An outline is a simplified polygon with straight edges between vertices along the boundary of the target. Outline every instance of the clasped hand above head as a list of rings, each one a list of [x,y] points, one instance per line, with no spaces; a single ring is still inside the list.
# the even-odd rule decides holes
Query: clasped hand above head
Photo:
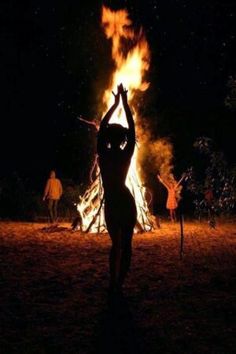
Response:
[[[123,104],[127,103],[127,92],[129,91],[124,88],[122,82],[121,84],[117,86],[117,91],[116,95],[112,90],[112,93],[115,99],[115,104],[118,104],[119,103],[120,95],[121,95],[123,103]]]

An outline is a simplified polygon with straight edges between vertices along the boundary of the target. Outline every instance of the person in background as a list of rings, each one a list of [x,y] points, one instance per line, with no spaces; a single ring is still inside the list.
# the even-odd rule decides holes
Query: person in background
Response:
[[[59,199],[60,199],[63,192],[63,190],[61,182],[57,177],[56,179],[56,174],[54,170],[50,171],[50,175],[49,179],[48,179],[44,190],[43,201],[48,200],[48,209],[49,213],[50,223],[54,224],[57,220],[57,211]]]
[[[205,189],[204,194],[205,203],[207,208],[208,216],[208,222],[210,226],[210,227],[215,228],[216,226],[215,214],[214,207],[214,196],[213,189],[210,187],[209,187]]]
[[[160,182],[165,186],[168,192],[167,200],[166,204],[166,208],[169,210],[170,216],[171,221],[174,222],[176,221],[176,210],[178,206],[178,201],[176,197],[177,190],[179,186],[185,177],[185,173],[178,182],[174,181],[164,181],[158,173],[157,177]]]

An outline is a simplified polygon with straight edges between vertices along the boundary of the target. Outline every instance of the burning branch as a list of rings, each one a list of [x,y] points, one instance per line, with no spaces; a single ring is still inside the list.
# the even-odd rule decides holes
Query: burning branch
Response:
[[[99,124],[94,120],[91,121],[91,120],[84,119],[84,118],[80,116],[81,117],[78,117],[79,120],[85,122],[87,124],[94,126],[97,132],[99,129]]]

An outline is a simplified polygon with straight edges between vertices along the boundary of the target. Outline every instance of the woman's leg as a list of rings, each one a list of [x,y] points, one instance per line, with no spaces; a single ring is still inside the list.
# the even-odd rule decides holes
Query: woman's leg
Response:
[[[136,216],[137,216],[135,203],[133,198],[131,194],[128,189],[125,189],[122,200],[122,204],[117,210],[117,203],[115,208],[110,208],[105,206],[105,217],[108,231],[112,240],[112,246],[110,254],[110,263],[111,283],[111,287],[114,286],[119,289],[122,286],[127,273],[130,267],[131,259],[131,247],[133,231],[134,227],[136,223]]]
[[[173,209],[173,220],[176,221],[176,211],[177,210]]]
[[[111,203],[108,204],[105,200],[105,219],[108,232],[112,242],[112,245],[110,251],[109,259],[110,277],[110,290],[113,291],[115,290],[117,286],[120,269],[121,247],[121,239],[120,226],[116,216],[115,206]]]
[[[58,200],[54,200],[53,211],[54,222],[58,221],[57,220],[57,214]]]
[[[174,210],[172,209],[170,209],[170,216],[171,222],[174,222]]]
[[[54,200],[50,199],[48,201],[48,208],[50,223],[53,223],[53,201]]]
[[[109,260],[110,272],[110,288],[111,290],[115,290],[117,288],[118,284],[118,280],[120,272],[121,260],[121,236],[120,232],[113,232],[108,230],[112,241],[112,246],[110,252]]]
[[[122,233],[121,250],[121,254],[120,269],[119,278],[118,283],[119,281],[119,287],[122,287],[127,274],[130,268],[132,252],[132,241],[133,231],[133,227],[126,230]]]

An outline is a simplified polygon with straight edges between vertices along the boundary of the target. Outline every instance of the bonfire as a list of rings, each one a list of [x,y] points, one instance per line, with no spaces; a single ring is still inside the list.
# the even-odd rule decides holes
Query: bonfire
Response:
[[[103,97],[105,113],[112,104],[113,100],[112,90],[115,91],[118,84],[122,83],[128,90],[128,99],[133,111],[137,135],[143,137],[144,133],[139,123],[140,119],[135,103],[135,97],[138,92],[148,90],[149,84],[144,77],[149,68],[150,62],[150,53],[148,44],[142,29],[138,31],[134,31],[128,12],[125,10],[113,11],[103,6],[101,22],[107,39],[110,39],[112,44],[111,53],[115,65],[115,69],[110,80],[111,84],[105,91]],[[106,231],[104,216],[104,204],[103,191],[99,169],[96,158],[90,176],[95,176],[88,187],[77,206],[77,208],[82,220],[82,230],[86,232],[101,232]],[[136,231],[150,231],[154,226],[154,219],[149,210],[144,196],[145,192],[144,182],[141,178],[141,167],[138,162],[138,155],[140,150],[141,140],[136,147],[131,163],[130,169],[126,180],[126,184],[135,198],[138,215],[137,220]],[[127,128],[127,123],[122,105],[120,104],[114,113],[110,123],[119,123]]]

